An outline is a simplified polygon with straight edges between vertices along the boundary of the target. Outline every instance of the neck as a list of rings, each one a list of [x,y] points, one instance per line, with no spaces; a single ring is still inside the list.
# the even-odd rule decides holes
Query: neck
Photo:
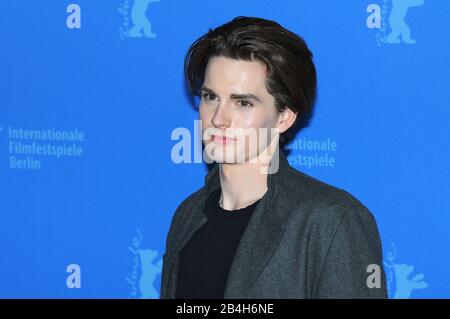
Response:
[[[262,197],[266,192],[268,188],[267,183],[267,174],[260,172],[263,164],[259,163],[249,163],[230,164],[219,164],[219,170],[221,189],[222,191],[220,200],[222,208],[229,210],[236,210],[250,205]]]

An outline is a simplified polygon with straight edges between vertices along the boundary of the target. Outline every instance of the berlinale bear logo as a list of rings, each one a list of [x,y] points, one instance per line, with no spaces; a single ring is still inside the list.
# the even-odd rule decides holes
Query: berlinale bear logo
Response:
[[[424,4],[424,0],[384,0],[382,8],[376,4],[370,4],[367,8],[367,12],[372,13],[367,19],[367,27],[371,29],[373,28],[380,29],[376,36],[378,45],[385,44],[396,44],[398,43],[413,44],[417,43],[411,36],[411,31],[409,26],[405,21],[409,8],[421,6]],[[387,17],[389,7],[388,3],[391,3],[389,16]]]
[[[149,38],[156,38],[156,34],[152,32],[152,27],[151,23],[148,18],[147,14],[149,3],[154,2],[159,2],[159,0],[134,0],[130,11],[130,5],[129,0],[125,0],[118,9],[119,11],[124,17],[122,24],[120,28],[120,35],[122,39],[126,37],[129,38],[140,38],[144,37]],[[132,24],[130,26],[130,18]]]
[[[157,262],[158,251],[151,249],[142,249],[142,235],[139,229],[137,229],[137,236],[133,238],[132,244],[128,249],[134,254],[133,271],[126,276],[126,280],[131,286],[132,290],[129,297],[131,298],[152,299],[159,299],[159,293],[155,286],[159,286],[156,281],[157,275],[162,274],[162,268],[163,260],[161,257]]]
[[[385,43],[400,43],[400,36],[404,43],[409,44],[414,44],[417,42],[411,38],[411,34],[409,26],[405,23],[405,17],[409,8],[411,7],[420,6],[424,4],[424,0],[411,0],[407,1],[403,0],[392,0],[392,10],[389,17],[389,24],[391,29],[391,33],[386,36]]]

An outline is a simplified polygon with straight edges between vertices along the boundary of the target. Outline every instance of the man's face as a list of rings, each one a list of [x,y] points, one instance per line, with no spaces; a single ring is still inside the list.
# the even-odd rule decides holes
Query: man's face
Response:
[[[275,99],[266,90],[265,81],[266,77],[264,64],[257,62],[250,62],[222,57],[214,57],[209,60],[206,70],[204,82],[201,91],[201,98],[199,112],[202,125],[202,136],[205,147],[205,152],[210,159],[219,163],[233,163],[257,159],[258,155],[268,147],[270,142],[277,143],[275,128],[278,126],[279,114],[275,107]]]

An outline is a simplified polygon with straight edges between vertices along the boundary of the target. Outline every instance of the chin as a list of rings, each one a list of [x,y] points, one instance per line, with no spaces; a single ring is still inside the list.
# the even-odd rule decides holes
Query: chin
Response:
[[[247,162],[248,156],[244,155],[243,153],[238,151],[237,154],[230,154],[226,155],[224,147],[208,143],[209,144],[205,145],[204,156],[205,160],[209,159],[209,162],[215,162],[221,164],[238,164],[242,163]],[[238,159],[240,160],[238,163]]]

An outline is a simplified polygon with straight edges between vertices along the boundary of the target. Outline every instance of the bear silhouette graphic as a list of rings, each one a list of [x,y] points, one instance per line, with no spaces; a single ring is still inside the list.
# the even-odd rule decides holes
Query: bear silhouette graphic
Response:
[[[134,0],[134,2],[131,11],[131,21],[133,22],[133,26],[128,32],[128,36],[136,38],[144,36],[148,38],[155,38],[156,34],[152,32],[151,24],[146,15],[147,10],[150,2],[159,2],[159,0]]]
[[[139,254],[142,274],[139,280],[139,287],[141,294],[141,299],[155,299],[159,298],[158,291],[154,288],[154,283],[156,276],[162,272],[162,265],[163,261],[161,258],[157,263],[153,263],[154,259],[157,257],[158,253],[156,250],[146,249],[140,249],[136,252]]]
[[[387,285],[389,296],[390,298],[399,299],[405,299],[410,298],[413,290],[424,289],[428,287],[427,281],[425,282],[423,273],[416,274],[411,279],[410,276],[414,270],[414,266],[406,264],[395,263],[397,256],[397,252],[395,244],[391,242],[392,250],[387,252],[386,260],[383,260],[383,263],[387,272],[386,271],[387,279]],[[395,291],[391,291],[391,283],[395,277]]]
[[[411,36],[410,28],[404,20],[408,11],[409,7],[415,7],[420,6],[424,4],[424,0],[392,0],[392,9],[389,18],[389,24],[391,29],[391,33],[386,36],[385,43],[401,43],[400,36],[404,43],[409,44],[415,44],[416,42]]]
[[[393,266],[395,274],[396,290],[394,295],[394,299],[406,299],[410,297],[413,290],[419,289],[423,289],[429,286],[427,284],[424,280],[424,274],[417,274],[411,279],[408,278],[410,274],[414,271],[414,266],[405,264],[394,264]]]

